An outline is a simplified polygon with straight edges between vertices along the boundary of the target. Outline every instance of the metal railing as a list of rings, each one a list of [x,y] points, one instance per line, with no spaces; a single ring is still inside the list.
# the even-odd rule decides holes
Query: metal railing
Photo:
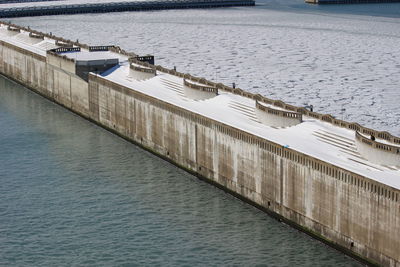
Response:
[[[116,48],[114,47],[116,46],[110,45],[106,46],[89,46],[89,52],[107,51],[108,51],[112,48]]]

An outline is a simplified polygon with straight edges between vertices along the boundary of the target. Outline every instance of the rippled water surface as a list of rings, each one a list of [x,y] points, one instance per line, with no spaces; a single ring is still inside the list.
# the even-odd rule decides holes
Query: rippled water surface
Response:
[[[400,3],[360,5],[307,5],[301,0],[260,0],[255,7],[227,8],[203,10],[177,10],[150,12],[135,12],[42,17],[13,19],[14,22],[90,44],[115,44],[138,54],[155,54],[157,63],[171,68],[177,66],[178,71],[186,72],[228,84],[234,82],[241,88],[298,105],[313,104],[317,112],[329,113],[341,119],[358,122],[366,126],[400,135],[400,103],[399,85],[400,69]]]
[[[186,266],[233,265],[252,266],[256,264],[270,266],[357,266],[356,262],[346,256],[275,220],[258,210],[171,165],[116,136],[86,121],[20,86],[0,77],[0,266],[126,266],[139,265]]]

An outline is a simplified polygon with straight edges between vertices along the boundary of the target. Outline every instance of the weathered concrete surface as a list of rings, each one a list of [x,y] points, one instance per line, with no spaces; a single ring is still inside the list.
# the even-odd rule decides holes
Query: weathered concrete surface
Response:
[[[131,68],[129,71],[129,75],[136,80],[142,81],[140,80],[146,80],[152,78],[156,75],[156,73],[140,71],[136,70]]]
[[[290,127],[298,124],[302,122],[301,117],[297,118],[292,117],[288,117],[276,114],[269,113],[264,111],[257,108],[256,107],[255,112],[259,121],[268,126],[275,127]]]
[[[356,135],[355,142],[357,149],[362,156],[370,161],[381,165],[392,166],[400,166],[400,146],[398,145],[390,144],[384,140],[372,140],[369,138],[356,132],[355,137]]]
[[[198,173],[261,206],[268,208],[290,220],[360,255],[386,266],[398,266],[400,242],[399,207],[398,202],[368,190],[358,179],[349,176],[338,178],[300,163],[295,159],[295,155],[285,157],[261,148],[258,144],[245,141],[241,135],[234,137],[222,131],[210,120],[202,124],[179,115],[179,109],[161,105],[158,100],[147,97],[133,91],[100,78],[91,76],[90,85],[99,88],[99,103],[100,123],[116,130],[159,154],[169,158],[176,163]]]
[[[188,170],[193,172],[259,206],[275,213],[313,234],[367,260],[386,266],[400,266],[400,207],[399,190],[384,185],[302,154],[201,116],[93,75],[89,75],[89,84],[76,75],[71,64],[62,58],[42,57],[4,43],[0,44],[0,72],[9,77],[84,116]]]

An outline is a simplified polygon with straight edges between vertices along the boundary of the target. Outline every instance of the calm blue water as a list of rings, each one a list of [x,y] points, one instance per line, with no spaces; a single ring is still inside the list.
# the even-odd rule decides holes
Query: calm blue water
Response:
[[[179,266],[261,265],[268,266],[357,266],[357,262],[313,239],[271,218],[264,213],[205,183],[179,169],[73,114],[20,86],[0,77],[0,266],[123,266],[146,265]]]

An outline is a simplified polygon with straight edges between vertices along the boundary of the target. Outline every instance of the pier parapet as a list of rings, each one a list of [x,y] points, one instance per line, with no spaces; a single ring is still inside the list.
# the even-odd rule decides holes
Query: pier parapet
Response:
[[[256,99],[256,113],[259,120],[264,124],[268,126],[277,127],[289,127],[294,126],[302,122],[302,113],[293,112],[275,108],[269,107],[259,103]]]
[[[60,53],[55,52],[55,50],[50,50],[46,52],[46,59],[47,63],[51,65],[61,69],[68,72],[75,74],[75,60],[64,55],[58,54]]]
[[[357,131],[355,133],[355,141],[357,149],[361,155],[369,161],[378,164],[390,166],[400,166],[400,146],[396,146],[387,142],[383,140],[375,139],[375,136],[371,135],[371,139]]]
[[[150,67],[150,64],[147,63],[140,65],[137,63],[130,63],[130,67],[129,74],[135,79],[140,81],[150,79],[156,76],[158,74],[157,73],[156,69]]]
[[[40,34],[38,34],[30,32],[29,35],[29,37],[41,40],[44,40],[44,35]]]
[[[133,70],[145,73],[149,73],[154,74],[155,77],[156,73],[156,70],[153,69],[140,66],[131,65],[130,68]]]
[[[190,80],[191,76],[189,74],[185,74],[184,77],[183,82],[185,95],[192,99],[197,100],[203,100],[208,99],[214,97],[218,95],[218,88],[210,86],[206,84],[205,79],[200,79],[197,81]]]
[[[20,33],[21,31],[19,27],[14,27],[10,25],[10,26],[7,27],[7,30],[10,31],[16,32]]]
[[[71,43],[67,42],[60,41],[56,40],[55,45],[56,45],[60,47],[73,47],[73,45]]]
[[[307,116],[339,127],[349,129],[354,131],[358,131],[364,134],[373,135],[378,138],[385,140],[392,143],[396,145],[400,145],[400,137],[395,136],[385,131],[379,131],[362,126],[355,122],[349,122],[335,118],[335,117],[329,114],[324,114],[316,112],[311,111],[303,107],[293,106],[295,105],[288,104],[280,100],[274,100],[259,94],[255,94],[248,92],[242,90],[238,88],[233,88],[219,83],[214,85],[218,88],[224,91],[243,96],[253,99],[261,103],[263,103],[299,113],[300,113],[304,116]]]
[[[104,51],[108,51],[113,48],[115,48],[115,46],[111,45],[106,45],[108,46],[102,45],[104,46],[89,46],[88,48],[89,52],[95,52]]]
[[[28,27],[20,26],[12,23],[1,21],[0,23],[3,25],[7,26],[7,30],[11,33],[16,34],[21,33],[21,31],[26,32],[31,34],[40,35],[44,37],[55,41],[55,45],[58,46],[67,46],[71,47],[75,46],[83,48],[88,49],[89,46],[85,44],[80,43],[78,40],[76,41],[69,40],[61,37],[55,36],[50,33],[46,33],[38,31],[35,30]],[[59,44],[64,44],[62,45]]]
[[[154,55],[137,56],[137,55],[132,59],[134,60],[142,62],[146,62],[151,65],[154,65],[155,64]]]

